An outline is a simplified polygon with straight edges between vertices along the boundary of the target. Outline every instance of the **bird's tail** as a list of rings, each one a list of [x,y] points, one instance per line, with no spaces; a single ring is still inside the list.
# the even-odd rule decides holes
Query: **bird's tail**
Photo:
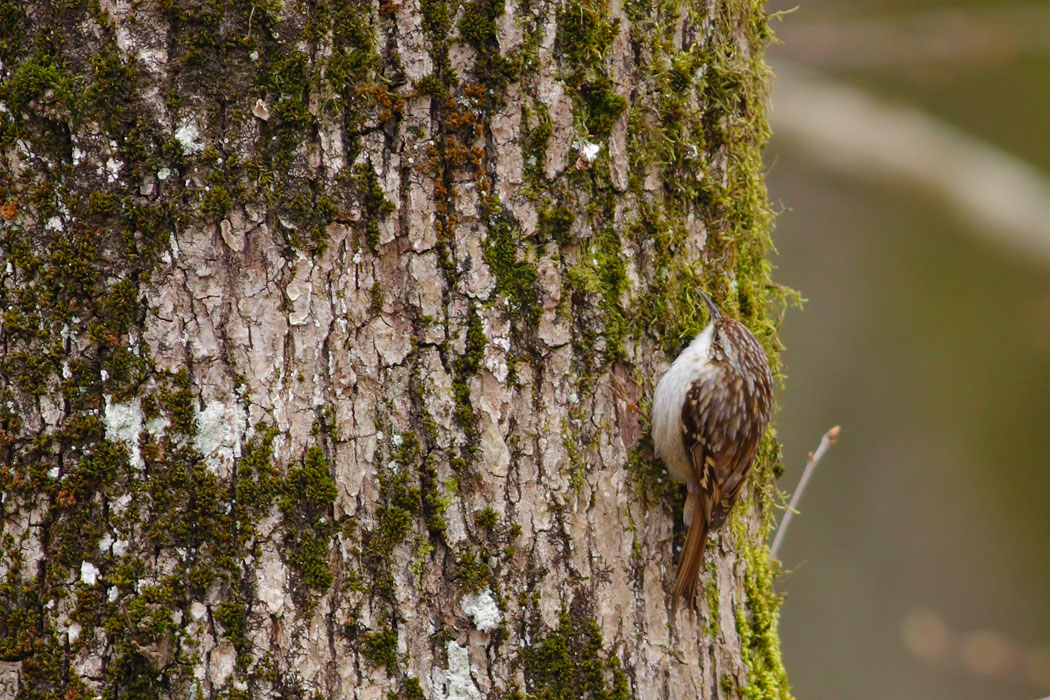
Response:
[[[700,569],[703,561],[709,527],[700,499],[697,495],[690,494],[689,498],[693,499],[693,511],[690,525],[681,555],[674,586],[672,599],[676,604],[679,597],[684,597],[690,606],[694,603]]]

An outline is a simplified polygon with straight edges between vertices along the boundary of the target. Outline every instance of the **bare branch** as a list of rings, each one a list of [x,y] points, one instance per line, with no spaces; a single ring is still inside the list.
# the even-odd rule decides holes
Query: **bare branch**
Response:
[[[770,555],[776,557],[791,519],[796,511],[796,507],[816,466],[827,451],[835,443],[840,431],[840,426],[835,426],[824,434],[816,451],[810,454],[802,476],[779,526],[770,549]]]

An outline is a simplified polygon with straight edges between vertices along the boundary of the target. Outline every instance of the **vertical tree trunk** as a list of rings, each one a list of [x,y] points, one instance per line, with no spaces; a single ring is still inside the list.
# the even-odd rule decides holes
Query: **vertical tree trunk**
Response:
[[[765,18],[759,1],[592,0],[193,0],[0,0],[0,302],[3,354],[0,375],[0,697],[679,698],[788,698],[776,634],[777,603],[764,542],[778,451],[772,434],[763,445],[753,488],[710,548],[697,611],[671,617],[667,588],[681,535],[681,494],[652,459],[644,422],[612,397],[613,375],[644,405],[669,357],[706,322],[695,289],[702,285],[776,350],[766,252],[770,225],[758,152],[766,136]]]

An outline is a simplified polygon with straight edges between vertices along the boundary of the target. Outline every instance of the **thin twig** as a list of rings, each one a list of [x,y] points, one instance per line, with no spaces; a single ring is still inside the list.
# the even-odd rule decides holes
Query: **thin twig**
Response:
[[[253,3],[249,17],[247,34],[244,38],[244,41],[248,41],[251,37],[252,27],[252,21],[256,7]]]
[[[797,505],[817,464],[826,452],[835,442],[840,432],[840,426],[835,426],[825,433],[816,451],[810,454],[802,476],[779,526],[770,549],[771,556],[776,557],[790,522],[796,510]]]

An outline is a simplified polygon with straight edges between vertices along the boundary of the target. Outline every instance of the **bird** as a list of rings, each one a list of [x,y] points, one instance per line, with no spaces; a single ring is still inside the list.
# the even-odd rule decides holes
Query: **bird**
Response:
[[[768,358],[760,342],[744,324],[721,313],[707,294],[697,289],[710,312],[711,321],[675,359],[657,385],[652,402],[652,434],[655,454],[663,461],[672,477],[686,485],[688,492],[685,514],[692,510],[691,520],[687,515],[688,531],[678,565],[672,596],[673,606],[682,597],[693,604],[708,535],[723,524],[748,476],[755,452],[774,411],[774,386]]]

